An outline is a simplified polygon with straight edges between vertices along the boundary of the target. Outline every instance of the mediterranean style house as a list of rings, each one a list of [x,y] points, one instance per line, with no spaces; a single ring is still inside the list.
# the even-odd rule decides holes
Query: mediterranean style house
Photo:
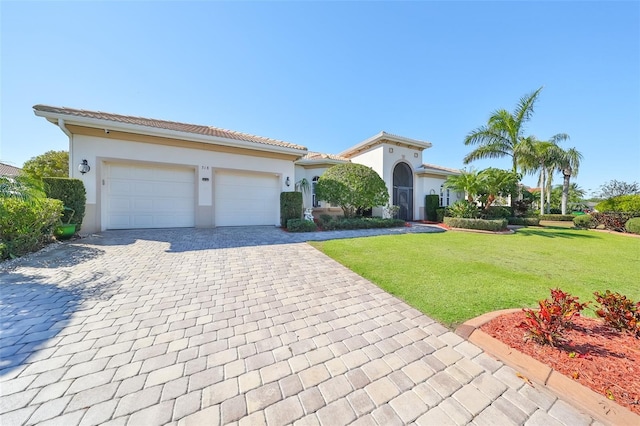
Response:
[[[400,207],[398,217],[408,221],[425,219],[424,202],[426,194],[440,194],[440,205],[449,205],[462,198],[463,194],[456,194],[442,187],[447,177],[461,171],[422,163],[423,151],[431,147],[431,143],[382,132],[336,155],[308,151],[306,147],[273,139],[213,127],[54,106],[34,105],[34,113],[58,126],[69,138],[70,177],[81,179],[88,193],[83,232],[96,232],[111,229],[264,225],[279,226],[280,192],[295,190],[296,183],[306,178],[313,190],[304,196],[305,207],[313,210],[313,214],[340,214],[341,210],[315,198],[313,188],[326,169],[334,165],[347,162],[359,163],[370,167],[377,172],[386,183],[392,204]],[[372,214],[381,216],[383,207],[376,207]]]

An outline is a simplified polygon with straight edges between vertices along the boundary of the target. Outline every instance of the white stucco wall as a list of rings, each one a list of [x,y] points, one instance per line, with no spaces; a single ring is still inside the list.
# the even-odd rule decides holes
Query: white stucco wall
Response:
[[[282,191],[293,191],[295,179],[294,163],[290,160],[269,158],[231,153],[201,150],[190,148],[160,145],[74,134],[70,146],[75,164],[71,168],[72,177],[83,180],[86,189],[88,214],[83,225],[83,232],[95,232],[103,229],[100,218],[103,201],[101,188],[104,184],[104,164],[110,162],[122,162],[190,167],[196,169],[197,189],[196,187],[197,207],[203,207],[205,214],[213,202],[214,173],[216,169],[243,170],[255,172],[272,173],[280,178]],[[92,170],[88,173],[82,176],[77,169],[77,164],[83,159],[87,159]],[[291,186],[287,187],[284,182],[288,176],[291,180]],[[279,218],[275,217],[273,225],[279,225]]]
[[[365,165],[371,167],[381,176],[388,188],[390,204],[393,204],[393,170],[398,163],[403,162],[408,163],[414,172],[413,211],[413,219],[420,219],[421,206],[424,209],[424,195],[417,176],[415,174],[415,170],[422,165],[422,154],[420,150],[403,147],[391,144],[381,144],[368,151],[357,155],[352,158],[353,162]],[[382,215],[382,209],[374,209],[373,215]]]

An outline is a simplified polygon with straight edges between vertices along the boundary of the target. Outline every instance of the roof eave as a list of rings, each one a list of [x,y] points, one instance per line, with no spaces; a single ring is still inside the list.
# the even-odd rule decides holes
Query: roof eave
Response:
[[[35,115],[45,118],[52,123],[57,125],[57,119],[62,119],[68,124],[74,124],[86,127],[97,128],[105,128],[111,130],[169,138],[199,142],[204,143],[243,148],[269,152],[274,152],[299,156],[303,155],[307,153],[307,149],[289,147],[285,147],[241,140],[213,136],[201,135],[194,133],[185,132],[126,123],[116,121],[79,116],[71,114],[64,114],[46,111],[34,110]]]
[[[415,170],[416,174],[426,174],[424,173],[432,174],[436,174],[446,176],[459,175],[460,173],[461,172],[450,171],[435,169],[420,167],[419,167]]]
[[[339,156],[350,157],[356,154],[364,151],[378,144],[383,143],[383,141],[387,141],[391,143],[406,144],[422,151],[433,146],[430,142],[422,141],[417,140],[400,136],[394,135],[382,131],[377,134],[354,146],[338,154]]]

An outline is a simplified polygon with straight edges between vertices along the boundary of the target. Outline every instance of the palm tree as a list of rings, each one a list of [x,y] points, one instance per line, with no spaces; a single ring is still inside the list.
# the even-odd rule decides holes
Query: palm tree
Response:
[[[508,156],[512,157],[512,171],[517,172],[520,165],[520,155],[525,143],[524,130],[524,125],[531,117],[534,111],[534,105],[542,89],[541,87],[532,93],[521,98],[513,113],[502,109],[493,112],[488,121],[487,125],[479,127],[468,134],[464,141],[465,145],[479,145],[464,157],[465,165],[477,159],[500,158]]]
[[[483,202],[485,200],[485,210],[488,210],[497,197],[504,196],[514,193],[521,178],[520,174],[510,171],[494,168],[489,168],[480,172],[481,182],[483,186],[481,190]]]
[[[470,203],[474,202],[483,185],[481,173],[474,169],[469,170],[471,171],[462,170],[461,175],[452,175],[448,177],[444,184],[444,186],[458,192],[465,192],[467,199]]]
[[[557,170],[563,174],[563,187],[561,208],[562,214],[566,214],[567,208],[567,201],[569,196],[570,180],[571,176],[577,176],[580,163],[580,161],[583,157],[581,153],[574,148],[571,148],[565,151],[561,150],[557,165]]]
[[[569,135],[562,133],[551,136],[550,141],[539,141],[533,136],[525,138],[521,158],[521,163],[523,170],[527,173],[540,172],[538,184],[540,188],[540,211],[544,213],[545,197],[545,191],[547,196],[547,205],[549,203],[553,174],[561,157],[562,149],[558,146],[560,142],[569,139]]]

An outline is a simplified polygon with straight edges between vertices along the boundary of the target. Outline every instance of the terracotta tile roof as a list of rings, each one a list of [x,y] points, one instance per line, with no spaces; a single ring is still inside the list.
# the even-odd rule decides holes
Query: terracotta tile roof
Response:
[[[0,176],[14,176],[20,174],[21,170],[20,168],[8,164],[2,163],[0,163]]]
[[[327,160],[325,159],[340,161],[349,162],[350,160],[348,158],[337,155],[332,154],[328,154],[316,152],[309,152],[302,158],[305,160]]]
[[[422,164],[423,169],[428,169],[436,171],[437,171],[460,174],[461,172],[462,171],[458,169],[448,168],[441,166],[430,164]]]
[[[42,112],[80,117],[148,127],[202,135],[262,144],[294,149],[306,150],[306,147],[278,140],[219,128],[210,126],[191,124],[162,120],[116,114],[97,111],[82,110],[64,107],[57,107],[45,105],[34,105],[34,110]]]

